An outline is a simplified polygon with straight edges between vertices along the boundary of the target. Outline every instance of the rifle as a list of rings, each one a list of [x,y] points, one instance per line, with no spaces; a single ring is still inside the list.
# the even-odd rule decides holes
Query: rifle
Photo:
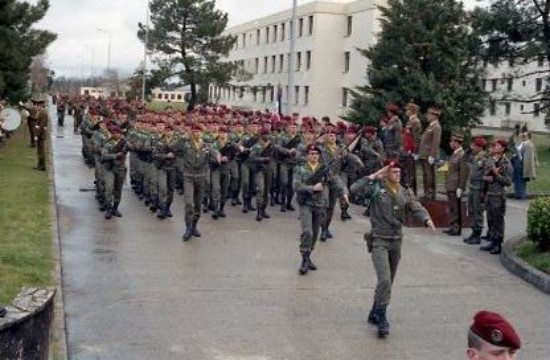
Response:
[[[242,142],[241,144],[244,148],[249,149],[253,146],[258,142],[260,138],[260,134],[257,134]],[[241,152],[238,157],[238,161],[243,162],[247,159],[249,155],[249,151],[244,151],[246,152]]]
[[[267,157],[272,158],[276,149],[274,145],[270,142],[268,146],[263,149],[259,156],[261,158],[265,158]],[[255,160],[255,171],[258,172],[263,170],[263,160]]]
[[[335,158],[329,162],[319,167],[309,178],[305,180],[305,184],[310,186],[314,185],[318,183],[322,183],[326,182],[326,180],[336,161]],[[302,205],[306,203],[306,201],[310,195],[303,193],[297,193],[297,199],[298,204]]]
[[[231,142],[227,142],[219,151],[221,157],[226,157],[231,160],[237,150],[237,146],[236,144]],[[211,159],[210,164],[211,170],[214,170],[218,168],[221,164],[216,161],[212,160]]]
[[[285,144],[284,145],[283,147],[286,149],[290,150],[294,148],[300,143],[301,139],[300,135],[298,134],[297,134]]]

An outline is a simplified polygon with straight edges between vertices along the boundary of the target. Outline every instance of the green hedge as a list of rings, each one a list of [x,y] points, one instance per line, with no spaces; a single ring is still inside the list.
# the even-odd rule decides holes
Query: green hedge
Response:
[[[529,239],[537,244],[538,248],[543,252],[550,251],[550,197],[542,197],[531,201],[528,211],[528,219],[527,230]]]

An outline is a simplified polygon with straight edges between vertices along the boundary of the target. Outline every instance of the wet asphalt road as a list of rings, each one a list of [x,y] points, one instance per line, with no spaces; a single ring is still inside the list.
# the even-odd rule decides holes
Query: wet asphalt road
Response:
[[[392,335],[383,341],[376,338],[375,328],[367,324],[366,315],[372,299],[375,275],[361,235],[369,228],[368,219],[360,216],[361,209],[353,208],[353,220],[344,224],[337,218],[334,222],[335,239],[318,245],[314,258],[320,270],[304,276],[297,275],[299,226],[295,212],[280,213],[277,208],[271,208],[272,219],[257,223],[252,214],[242,214],[238,208],[228,208],[228,218],[215,221],[204,215],[199,224],[203,237],[182,243],[183,203],[179,195],[173,207],[174,219],[158,221],[126,186],[120,209],[124,217],[106,221],[98,210],[93,191],[93,171],[84,165],[80,152],[81,137],[72,133],[72,117],[67,117],[65,127],[52,129],[53,152],[63,272],[63,285],[70,359],[161,359],[228,360],[417,359],[432,360],[465,358],[466,332],[474,313],[481,309],[492,309],[503,313],[514,322],[524,341],[521,359],[547,360],[549,356],[550,297],[507,272],[495,258],[463,244],[461,239],[422,229],[407,229],[402,258],[389,311]],[[526,204],[510,200],[507,215],[507,237],[525,231]]]

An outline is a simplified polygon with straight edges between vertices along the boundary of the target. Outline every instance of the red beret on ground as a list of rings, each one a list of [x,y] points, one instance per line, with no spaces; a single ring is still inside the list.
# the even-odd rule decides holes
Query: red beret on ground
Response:
[[[399,107],[394,103],[388,103],[385,108],[387,112],[390,112],[395,114],[399,112]]]
[[[306,151],[307,149],[307,153],[309,153],[311,151],[315,151],[319,153],[321,153],[321,152],[320,148],[316,145],[314,144],[310,144],[309,146],[308,144]]]
[[[397,168],[401,169],[402,168],[398,161],[395,159],[394,159],[389,158],[384,161],[384,166],[388,166],[391,168]]]
[[[480,136],[481,137],[476,137],[473,142],[474,145],[480,147],[480,148],[484,148],[487,144],[487,140],[484,137]]]
[[[472,324],[470,329],[476,334],[484,340],[496,346],[506,347],[514,349],[519,349],[521,346],[521,341],[513,326],[502,316],[500,314],[488,311],[479,311],[474,317],[474,323]]]
[[[377,128],[372,126],[367,126],[364,131],[365,133],[372,134],[376,134],[377,130]]]

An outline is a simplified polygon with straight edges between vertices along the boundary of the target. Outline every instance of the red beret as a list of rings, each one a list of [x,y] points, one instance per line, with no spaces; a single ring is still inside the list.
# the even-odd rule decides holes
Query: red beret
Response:
[[[314,127],[309,126],[305,126],[304,128],[304,132],[307,133],[313,133],[315,132],[313,128]]]
[[[334,134],[338,135],[338,131],[335,127],[331,126],[326,128],[326,134]]]
[[[480,148],[484,148],[486,146],[487,142],[487,141],[484,137],[480,136],[481,137],[476,137],[473,142],[474,145],[480,147]]]
[[[203,127],[202,124],[198,123],[194,123],[192,126],[192,130],[201,131],[203,131]]]
[[[352,134],[356,134],[357,133],[356,129],[355,129],[351,126],[347,128],[346,133]]]
[[[476,334],[484,340],[496,346],[506,347],[514,349],[519,349],[521,346],[521,341],[513,326],[503,317],[500,314],[488,311],[479,311],[474,317],[474,323],[472,324],[470,329]]]
[[[272,132],[270,130],[266,128],[262,128],[260,131],[260,134],[261,136],[268,135]]]
[[[219,126],[218,131],[219,132],[221,132],[226,133],[227,131],[227,127],[222,125],[223,126]]]
[[[399,108],[396,104],[392,103],[388,103],[386,106],[386,111],[389,112],[390,112],[395,114],[399,112]]]
[[[505,150],[508,144],[508,143],[507,139],[505,139],[499,138],[501,139],[497,139],[493,140],[492,144],[500,144]]]
[[[384,166],[388,166],[391,168],[397,168],[401,169],[402,168],[398,161],[395,159],[394,159],[389,158],[384,161]]]
[[[366,133],[372,134],[376,134],[377,130],[377,128],[372,126],[367,126],[364,131]]]

